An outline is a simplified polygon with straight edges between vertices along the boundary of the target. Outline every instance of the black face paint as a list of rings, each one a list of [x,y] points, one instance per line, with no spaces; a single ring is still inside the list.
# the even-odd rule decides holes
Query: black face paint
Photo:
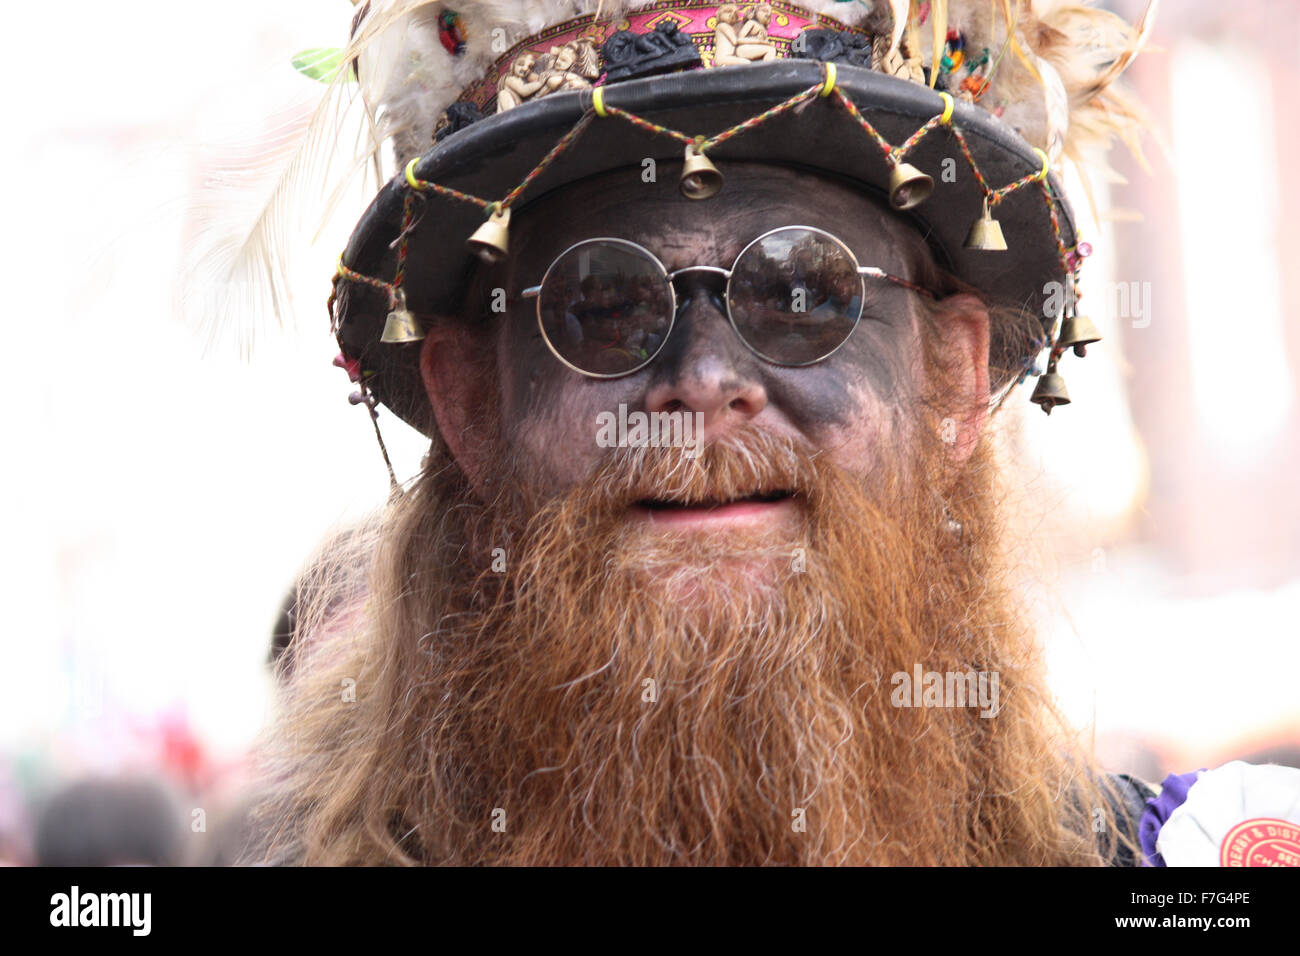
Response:
[[[809,174],[767,165],[733,163],[722,193],[707,201],[685,200],[671,183],[643,184],[636,171],[610,173],[553,193],[519,210],[513,222],[507,314],[500,318],[497,342],[504,432],[520,443],[533,443],[559,481],[571,466],[559,458],[566,453],[576,464],[589,453],[596,414],[622,406],[644,411],[649,396],[675,393],[707,370],[713,390],[760,389],[766,403],[764,417],[779,429],[799,431],[816,443],[826,436],[871,428],[870,421],[895,420],[892,408],[915,400],[916,294],[866,278],[863,317],[849,339],[829,358],[808,367],[783,367],[764,360],[747,347],[728,321],[721,288],[704,273],[683,275],[678,281],[679,313],[665,345],[648,367],[611,380],[587,377],[565,366],[549,350],[539,330],[536,300],[519,297],[523,288],[538,284],[555,257],[576,242],[596,237],[625,238],[645,246],[671,270],[696,265],[731,267],[738,253],[755,237],[780,226],[800,225],[823,229],[841,239],[862,263],[912,278],[919,239],[908,235],[913,227],[855,188]]]

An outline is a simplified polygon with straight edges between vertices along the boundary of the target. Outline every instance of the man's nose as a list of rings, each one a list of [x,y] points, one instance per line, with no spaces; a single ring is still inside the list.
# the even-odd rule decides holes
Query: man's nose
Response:
[[[679,303],[685,298],[668,342],[651,367],[652,375],[646,396],[647,411],[702,413],[705,430],[715,434],[753,419],[767,406],[767,393],[762,381],[758,360],[739,339],[728,321],[720,290],[710,290],[701,284],[681,282],[678,289]]]

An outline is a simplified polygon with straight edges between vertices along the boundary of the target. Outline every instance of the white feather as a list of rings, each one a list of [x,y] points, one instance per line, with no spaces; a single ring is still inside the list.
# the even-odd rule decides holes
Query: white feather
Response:
[[[309,237],[328,208],[320,197],[338,193],[338,186],[370,168],[373,146],[356,89],[341,79],[331,84],[315,106],[294,108],[275,118],[264,132],[251,139],[212,148],[206,158],[207,174],[187,218],[192,236],[187,249],[180,303],[183,315],[206,335],[210,345],[231,337],[246,356],[267,326],[289,323],[293,317],[289,279],[295,253]]]

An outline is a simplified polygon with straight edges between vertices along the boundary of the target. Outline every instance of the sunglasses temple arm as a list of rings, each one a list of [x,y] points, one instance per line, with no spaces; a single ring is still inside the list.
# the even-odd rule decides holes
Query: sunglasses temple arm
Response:
[[[933,292],[926,288],[910,281],[885,272],[878,267],[860,266],[857,270],[860,275],[884,279],[899,286],[926,296],[932,299],[938,298]]]

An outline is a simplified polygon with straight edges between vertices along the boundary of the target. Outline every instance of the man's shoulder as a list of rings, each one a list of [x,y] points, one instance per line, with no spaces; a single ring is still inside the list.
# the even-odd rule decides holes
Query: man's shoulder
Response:
[[[1232,761],[1215,769],[1168,775],[1158,788],[1127,774],[1106,774],[1114,794],[1116,817],[1135,829],[1139,858],[1122,845],[1110,859],[1114,866],[1209,866],[1300,865],[1300,768]]]
[[[1147,801],[1157,796],[1157,790],[1145,781],[1130,774],[1108,773],[1104,775],[1104,791],[1121,833],[1121,839],[1114,841],[1107,856],[1109,865],[1119,867],[1132,867],[1141,865],[1142,861],[1136,849],[1139,845],[1139,832],[1142,819],[1147,809]]]

